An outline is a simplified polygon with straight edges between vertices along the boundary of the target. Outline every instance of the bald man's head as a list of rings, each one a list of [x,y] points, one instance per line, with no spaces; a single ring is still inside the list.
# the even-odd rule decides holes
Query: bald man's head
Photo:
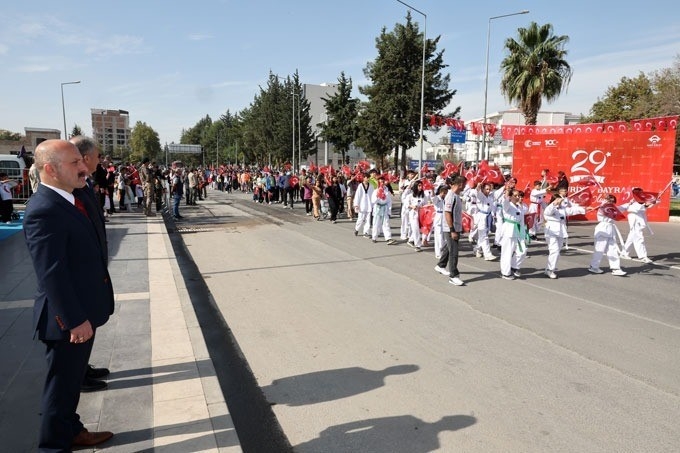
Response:
[[[37,146],[34,153],[35,159],[35,164],[40,173],[42,182],[46,184],[66,191],[70,193],[74,188],[82,188],[85,184],[88,170],[78,149],[74,144],[64,140],[46,140]]]

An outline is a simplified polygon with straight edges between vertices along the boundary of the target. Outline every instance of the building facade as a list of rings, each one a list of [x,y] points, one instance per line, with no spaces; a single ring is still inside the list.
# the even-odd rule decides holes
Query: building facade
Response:
[[[116,109],[99,109],[93,108],[91,111],[91,117],[93,134],[93,138],[99,143],[104,154],[113,155],[123,155],[130,152],[130,141],[131,131],[129,123],[129,112],[124,110]]]

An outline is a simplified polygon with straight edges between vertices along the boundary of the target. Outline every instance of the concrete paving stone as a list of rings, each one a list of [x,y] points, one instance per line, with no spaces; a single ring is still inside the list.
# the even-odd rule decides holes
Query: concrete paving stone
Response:
[[[240,442],[231,417],[229,414],[226,404],[222,403],[209,404],[208,408],[215,433],[217,445],[221,452],[225,451],[233,453],[242,451],[240,446]]]
[[[118,293],[114,294],[115,299],[116,301],[137,300],[149,300],[149,295],[148,291],[144,292],[136,292],[122,293]]]
[[[160,307],[157,305],[152,305],[151,310],[150,317],[153,329],[159,328],[163,330],[172,330],[179,329],[186,330],[186,325],[183,312],[179,306],[174,304],[170,304],[166,307]]]
[[[166,429],[155,429],[154,451],[173,453],[185,453],[188,451],[217,452],[217,441],[213,430],[213,426],[210,420],[204,420],[197,422],[184,424],[174,427]]]
[[[205,374],[201,374],[201,380],[204,394],[207,404],[219,404],[221,403],[226,405],[219,381],[216,375]],[[213,374],[215,369],[212,369]]]
[[[124,391],[107,393],[104,398],[101,408],[101,414],[99,422],[99,429],[104,430],[108,430],[115,433],[130,433],[136,431],[147,430],[153,426],[153,393],[151,385],[143,387],[131,388]]]
[[[200,327],[196,326],[194,327],[188,327],[188,332],[191,339],[191,343],[193,348],[195,358],[198,360],[209,359],[210,355],[204,340],[203,334]]]
[[[154,401],[158,402],[174,400],[181,398],[197,396],[204,398],[203,386],[200,378],[198,377],[191,379],[185,378],[180,381],[168,382],[157,382],[154,378]]]
[[[152,362],[166,359],[193,357],[193,350],[189,342],[188,332],[184,331],[182,336],[181,332],[162,330],[164,331],[152,331]]]
[[[209,416],[205,399],[203,395],[164,401],[154,401],[154,424],[156,428],[162,431],[165,425],[182,424],[187,424],[191,422],[205,421]]]

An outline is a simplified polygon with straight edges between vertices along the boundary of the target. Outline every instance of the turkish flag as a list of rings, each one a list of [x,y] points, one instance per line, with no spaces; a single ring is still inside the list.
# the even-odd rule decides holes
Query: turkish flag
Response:
[[[296,176],[292,176],[290,179],[290,184],[291,186],[295,186],[299,184],[299,178]]]
[[[310,162],[309,166],[309,170],[311,173],[315,173],[317,170],[317,168],[314,164]]]
[[[472,169],[468,169],[465,173],[464,177],[466,178],[468,186],[472,188],[473,187],[477,184],[476,179],[476,174],[474,170]]]
[[[612,203],[605,203],[604,205],[600,206],[599,210],[601,211],[603,215],[613,220],[617,221],[626,219],[622,212],[618,209],[616,205]]]
[[[423,235],[428,235],[432,227],[435,213],[435,207],[432,205],[427,205],[421,207],[418,212],[420,231]]]
[[[351,170],[349,166],[345,165],[343,165],[342,168],[343,173],[348,179],[351,175]]]
[[[591,205],[594,199],[593,194],[593,186],[586,186],[581,188],[572,194],[568,196],[568,199],[575,204],[585,208]]]
[[[524,217],[524,221],[527,228],[528,229],[529,229],[533,228],[535,221],[536,217],[536,213],[532,213],[530,214],[525,214]]]
[[[621,204],[627,203],[632,201],[633,199],[632,188],[631,186],[621,187],[620,195],[618,201]]]
[[[358,168],[363,172],[365,172],[369,170],[370,168],[370,164],[368,161],[362,160],[357,163]]]
[[[433,189],[433,185],[431,181],[428,179],[426,178],[422,180],[423,188],[423,190],[431,190]]]
[[[658,198],[659,194],[658,192],[646,192],[639,188],[632,189],[632,195],[633,199],[639,203],[656,203]]]
[[[487,181],[496,184],[502,184],[505,182],[505,178],[503,176],[501,169],[497,165],[493,165],[495,166],[489,168],[486,175]]]
[[[462,224],[463,232],[470,232],[473,224],[473,218],[467,212],[463,212],[462,219]]]

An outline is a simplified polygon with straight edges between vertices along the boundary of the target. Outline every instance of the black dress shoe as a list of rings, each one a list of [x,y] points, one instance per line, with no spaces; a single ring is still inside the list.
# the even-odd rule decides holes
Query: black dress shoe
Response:
[[[110,371],[106,368],[96,368],[89,364],[86,372],[86,376],[89,378],[95,379],[99,379],[109,375]]]
[[[86,376],[83,381],[81,385],[81,392],[87,393],[88,392],[93,392],[102,390],[107,389],[108,385],[105,381],[93,379]]]

